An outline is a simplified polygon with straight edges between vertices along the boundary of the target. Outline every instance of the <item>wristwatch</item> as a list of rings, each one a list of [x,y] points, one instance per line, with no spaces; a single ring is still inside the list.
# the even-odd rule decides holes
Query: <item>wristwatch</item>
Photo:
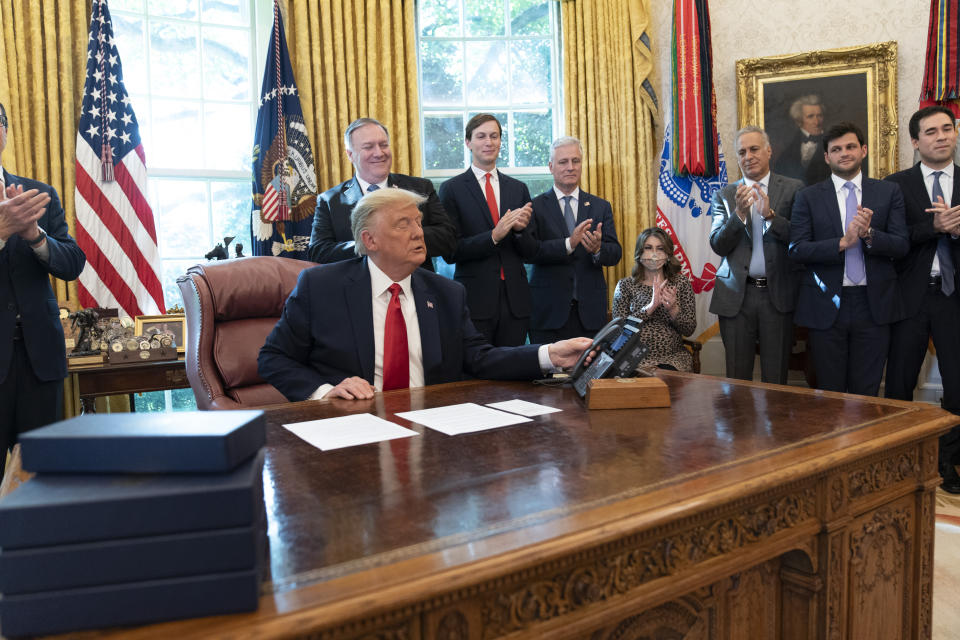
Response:
[[[30,247],[35,248],[37,247],[46,239],[47,235],[45,231],[40,227],[37,228],[39,232],[36,238],[32,240],[27,240],[27,243]]]

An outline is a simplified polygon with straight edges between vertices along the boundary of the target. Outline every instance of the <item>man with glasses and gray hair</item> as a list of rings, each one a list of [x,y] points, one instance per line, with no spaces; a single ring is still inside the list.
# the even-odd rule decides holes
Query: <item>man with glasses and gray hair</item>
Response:
[[[536,252],[525,256],[525,261],[533,265],[531,275],[531,342],[547,342],[580,336],[591,336],[607,322],[608,296],[603,267],[616,265],[622,257],[622,249],[617,236],[610,203],[580,189],[583,153],[581,141],[573,137],[560,137],[552,143],[548,167],[554,179],[553,188],[533,199],[530,232],[536,240]]]
[[[423,228],[426,245],[426,253],[423,268],[434,270],[431,258],[452,252],[456,245],[456,230],[439,199],[431,182],[426,179],[391,172],[392,158],[389,134],[386,127],[375,119],[363,117],[351,122],[344,134],[345,152],[356,169],[353,177],[323,193],[318,197],[308,253],[311,261],[327,263],[354,258],[354,242],[350,226],[350,214],[357,202],[367,193],[385,188],[404,189],[423,195],[425,199],[420,209],[423,214]]]
[[[55,190],[44,183],[14,175],[3,168],[0,189],[0,477],[4,468],[7,450],[17,441],[17,434],[60,420],[62,412],[63,380],[67,373],[64,337],[57,300],[48,280],[50,275],[65,280],[75,280],[85,265],[85,256],[69,234],[60,200]],[[0,161],[7,142],[8,122],[5,107],[0,103]]]

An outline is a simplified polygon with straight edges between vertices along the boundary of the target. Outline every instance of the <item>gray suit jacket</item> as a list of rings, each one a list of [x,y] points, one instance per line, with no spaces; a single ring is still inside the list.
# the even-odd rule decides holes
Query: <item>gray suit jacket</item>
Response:
[[[737,315],[742,304],[752,252],[751,228],[743,224],[737,215],[735,193],[742,180],[726,186],[714,194],[711,206],[712,223],[710,235],[710,245],[714,252],[723,258],[717,273],[710,308],[711,313],[728,317]],[[777,310],[784,313],[793,311],[796,297],[796,285],[795,268],[786,255],[790,239],[790,219],[795,195],[804,185],[798,180],[771,173],[768,188],[771,209],[776,213],[766,226],[763,239],[765,266],[771,302]]]

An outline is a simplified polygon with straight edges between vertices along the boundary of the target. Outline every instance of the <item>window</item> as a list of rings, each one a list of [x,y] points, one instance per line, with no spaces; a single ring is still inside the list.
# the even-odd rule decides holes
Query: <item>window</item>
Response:
[[[418,0],[418,47],[424,175],[439,183],[448,177],[462,172],[469,162],[469,154],[463,143],[465,122],[476,113],[493,113],[503,125],[503,144],[498,165],[508,173],[526,182],[534,195],[545,191],[553,183],[547,169],[550,142],[562,132],[558,4],[551,0]]]

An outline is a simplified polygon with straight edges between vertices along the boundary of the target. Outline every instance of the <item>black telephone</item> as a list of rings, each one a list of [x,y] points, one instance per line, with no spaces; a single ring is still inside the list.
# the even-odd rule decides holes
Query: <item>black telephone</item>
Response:
[[[649,347],[639,341],[639,328],[643,321],[638,318],[632,316],[625,318],[615,318],[596,334],[590,347],[580,357],[571,374],[574,388],[580,396],[584,397],[590,380],[609,377],[631,377],[637,365],[649,352]],[[591,350],[596,352],[588,368],[584,362]]]

